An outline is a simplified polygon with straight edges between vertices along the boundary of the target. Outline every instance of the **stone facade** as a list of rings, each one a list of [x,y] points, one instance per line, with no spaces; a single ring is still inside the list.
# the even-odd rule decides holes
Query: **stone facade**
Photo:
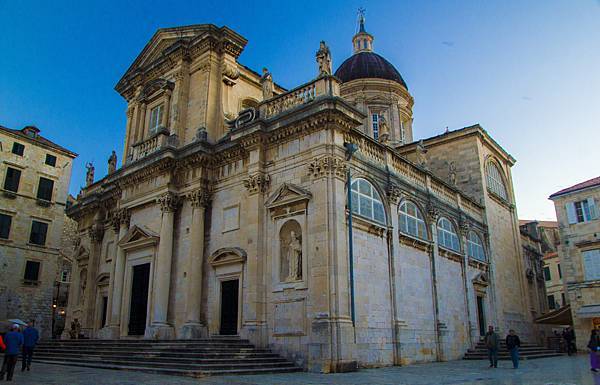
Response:
[[[600,201],[600,178],[595,178],[565,189],[551,195],[550,199],[554,202],[558,224],[560,243],[558,247],[558,254],[561,264],[561,268],[567,296],[566,300],[570,304],[574,328],[577,338],[577,349],[585,350],[591,328],[600,328],[600,221],[598,205]]]
[[[85,333],[92,338],[195,338],[215,334],[239,334],[261,347],[269,347],[312,371],[331,372],[349,370],[358,365],[366,367],[456,359],[474,344],[488,323],[496,325],[501,333],[518,323],[520,330],[531,330],[530,312],[522,299],[526,293],[510,171],[514,160],[479,127],[460,130],[451,143],[468,147],[472,157],[466,160],[472,181],[458,186],[409,160],[416,148],[399,140],[401,128],[412,120],[412,98],[405,86],[374,79],[360,79],[344,82],[329,74],[326,45],[322,43],[317,55],[317,78],[289,91],[277,87],[266,69],[261,77],[236,61],[247,41],[226,27],[199,25],[159,30],[115,88],[129,102],[123,167],[86,187],[68,214],[77,220],[80,241],[75,253],[69,317],[81,319]],[[504,200],[488,196],[483,172],[490,157],[499,160],[509,196]],[[375,103],[389,119],[386,136],[374,138],[366,117]],[[348,148],[358,149],[350,158]]]
[[[63,226],[66,218],[65,210],[73,160],[77,155],[42,137],[36,127],[26,127],[22,130],[13,130],[0,126],[2,189],[0,200],[0,214],[2,214],[2,232],[0,239],[0,319],[18,318],[24,320],[35,320],[43,338],[51,336],[53,289],[62,260],[60,255]]]

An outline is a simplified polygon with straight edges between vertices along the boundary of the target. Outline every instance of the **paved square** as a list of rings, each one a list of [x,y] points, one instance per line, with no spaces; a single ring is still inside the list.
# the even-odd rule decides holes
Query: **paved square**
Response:
[[[41,364],[34,364],[31,372],[15,372],[14,384],[33,385],[49,384],[58,385],[164,385],[177,384],[186,385],[190,384],[203,385],[275,385],[360,384],[400,384],[413,385],[430,384],[441,385],[445,384],[462,385],[600,385],[600,373],[594,374],[589,370],[588,357],[581,355],[577,357],[557,357],[521,362],[522,367],[514,371],[509,362],[500,362],[500,367],[496,369],[488,369],[486,361],[457,361],[416,365],[412,366],[362,370],[354,373],[335,374],[293,373],[289,374],[209,377],[197,379],[192,378],[160,375],[123,371]]]

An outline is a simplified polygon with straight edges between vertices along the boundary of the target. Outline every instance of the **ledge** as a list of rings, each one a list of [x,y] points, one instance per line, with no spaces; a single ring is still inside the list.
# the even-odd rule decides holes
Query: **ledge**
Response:
[[[432,246],[432,241],[422,239],[405,234],[399,232],[399,240],[400,244],[415,248],[428,253]]]
[[[448,259],[461,263],[463,262],[464,258],[463,254],[454,250],[449,249],[444,247],[440,245],[438,245],[438,249],[439,255]]]

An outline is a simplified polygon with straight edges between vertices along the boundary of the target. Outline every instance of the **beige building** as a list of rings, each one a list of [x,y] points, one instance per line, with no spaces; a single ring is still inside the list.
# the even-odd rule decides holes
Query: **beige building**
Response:
[[[561,273],[564,277],[567,297],[566,301],[570,304],[577,341],[578,348],[584,351],[591,328],[600,328],[600,222],[598,205],[600,201],[600,176],[564,189],[553,194],[549,197],[554,203],[559,226],[560,244],[558,248],[558,253],[561,263]]]
[[[57,145],[40,135],[40,130],[31,126],[16,130],[0,126],[0,133],[2,193],[0,197],[0,276],[0,319],[16,318],[26,320],[34,320],[43,337],[49,337],[51,333],[53,288],[62,260],[60,254],[63,225],[66,219],[65,208],[70,180],[73,159],[78,155]]]
[[[520,225],[521,242],[522,250],[522,257],[526,268],[525,272],[527,279],[527,287],[531,314],[534,319],[547,312],[549,309],[547,302],[546,288],[544,282],[543,256],[541,232],[538,227],[538,221],[519,221]]]
[[[527,341],[533,331],[510,169],[515,160],[478,125],[414,143],[412,120],[413,99],[399,72],[387,60],[373,52],[373,37],[361,25],[353,40],[354,53],[332,75],[331,58],[325,42],[318,48],[316,77],[289,91],[276,86],[266,68],[260,76],[237,61],[247,40],[227,27],[199,25],[158,30],[115,87],[128,104],[123,165],[95,182],[91,174],[75,205],[67,213],[78,221],[79,242],[75,254],[68,317],[81,319],[86,335],[96,338],[186,339],[216,334],[238,334],[260,347],[269,347],[312,371],[344,371],[356,365],[374,366],[457,359],[478,340],[488,324],[495,324],[501,333],[515,327]],[[347,180],[350,170],[352,179],[349,195]]]

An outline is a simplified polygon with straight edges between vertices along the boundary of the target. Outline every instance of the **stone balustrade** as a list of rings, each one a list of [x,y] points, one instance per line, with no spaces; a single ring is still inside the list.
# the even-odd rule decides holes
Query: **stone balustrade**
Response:
[[[162,129],[148,138],[133,145],[131,154],[127,161],[127,163],[133,162],[143,158],[167,146],[168,145],[172,144],[174,136],[171,136],[167,129]]]
[[[333,76],[322,76],[310,82],[295,88],[283,94],[274,97],[263,102],[259,106],[260,116],[267,119],[282,113],[300,105],[309,103],[321,96],[339,96],[339,80]]]

